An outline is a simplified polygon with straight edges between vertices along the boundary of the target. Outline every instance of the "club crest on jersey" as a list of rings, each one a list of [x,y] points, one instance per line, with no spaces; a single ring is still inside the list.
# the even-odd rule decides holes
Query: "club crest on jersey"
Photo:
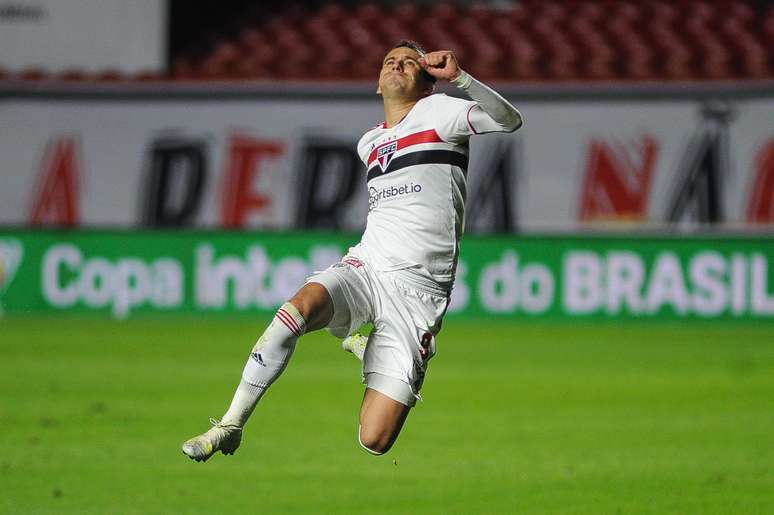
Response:
[[[389,164],[393,155],[394,155],[397,150],[397,141],[393,141],[378,148],[377,153],[377,160],[382,171],[385,171]]]

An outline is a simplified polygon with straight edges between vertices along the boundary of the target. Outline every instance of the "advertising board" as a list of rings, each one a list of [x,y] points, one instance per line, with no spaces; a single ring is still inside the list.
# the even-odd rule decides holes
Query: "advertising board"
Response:
[[[315,233],[184,232],[54,231],[0,231],[0,304],[5,314],[95,313],[118,318],[147,314],[211,314],[270,313],[288,299],[310,275],[338,261],[358,238],[351,234]],[[455,287],[452,293],[449,316],[521,319],[545,319],[774,320],[774,238],[710,238],[534,237],[469,237],[463,242]]]

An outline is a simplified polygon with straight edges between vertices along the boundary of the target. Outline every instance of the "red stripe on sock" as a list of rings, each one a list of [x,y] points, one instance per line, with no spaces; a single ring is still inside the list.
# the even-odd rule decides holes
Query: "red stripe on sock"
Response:
[[[289,320],[294,327],[296,327],[296,329],[300,334],[300,325],[291,314],[282,308],[281,307],[278,311],[284,314]]]
[[[299,336],[296,328],[293,326],[291,324],[285,317],[285,315],[282,315],[278,312],[275,316],[278,320],[284,324],[294,335]]]
[[[298,326],[292,318],[288,313],[280,309],[276,314],[280,319],[286,325],[291,329],[291,331],[297,334],[298,332]]]
[[[296,322],[289,313],[280,308],[277,312],[276,316],[280,318],[280,319],[296,336],[300,336],[300,328]]]

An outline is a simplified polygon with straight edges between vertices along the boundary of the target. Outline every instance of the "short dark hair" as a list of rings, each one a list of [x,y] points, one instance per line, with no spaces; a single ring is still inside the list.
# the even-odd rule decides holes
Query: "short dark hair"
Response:
[[[409,48],[415,51],[422,57],[427,53],[421,45],[415,41],[412,40],[402,39],[389,50],[393,50],[397,48],[403,48],[401,47]],[[435,84],[437,80],[436,78],[429,74],[426,70],[422,69],[420,74],[423,79],[431,84]]]

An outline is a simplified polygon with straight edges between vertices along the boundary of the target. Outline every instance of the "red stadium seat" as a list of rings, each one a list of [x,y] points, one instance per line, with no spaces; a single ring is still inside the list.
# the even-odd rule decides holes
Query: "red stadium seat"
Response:
[[[130,79],[141,82],[158,81],[163,79],[163,77],[160,73],[150,70],[141,70],[134,73]]]
[[[56,78],[63,81],[70,82],[81,82],[89,79],[89,75],[85,71],[81,69],[67,69],[57,74]]]
[[[544,74],[539,65],[541,59],[540,53],[530,40],[522,35],[517,35],[506,42],[505,48],[506,52],[505,57],[507,61],[505,65],[505,76],[511,78],[526,80],[536,80],[542,78]]]
[[[772,9],[771,13],[767,16],[763,22],[763,33],[764,43],[766,47],[770,49],[774,47],[774,9]]]
[[[335,41],[329,43],[330,46],[317,49],[318,53],[312,65],[313,76],[324,78],[353,78],[353,60],[351,55],[345,46],[337,45],[336,46]]]
[[[742,65],[742,70],[745,75],[752,78],[764,78],[772,76],[772,68],[770,64],[770,58],[767,54],[764,49],[757,41],[750,39],[743,44],[744,54]]]
[[[395,20],[394,24],[397,27],[404,29],[404,37],[413,33],[417,25],[426,21],[426,19],[418,6],[411,2],[404,2],[399,4],[390,12],[385,12],[385,20],[389,20],[393,16]]]
[[[32,81],[38,81],[50,79],[52,78],[50,74],[45,70],[40,68],[26,68],[19,72],[16,76],[18,79]]]
[[[172,56],[170,77],[181,79],[223,78],[326,79],[354,79],[374,82],[385,50],[401,39],[416,39],[429,50],[447,48],[455,51],[467,70],[485,79],[584,81],[631,80],[774,79],[774,3],[749,0],[522,0],[518,2],[459,1],[383,3],[377,0],[367,0],[363,3],[327,2],[293,2],[269,10],[262,3],[249,3],[240,17],[236,15],[198,36],[189,49]],[[113,70],[91,75],[80,70],[67,70],[52,77],[58,80],[76,81],[157,80],[160,76],[151,72],[128,75]],[[52,76],[44,70],[29,70],[17,75],[28,80],[46,80]]]
[[[93,75],[93,77],[96,81],[103,82],[117,82],[127,80],[127,78],[120,70],[108,68],[100,71]]]
[[[381,9],[379,5],[375,3],[367,2],[358,5],[353,13],[353,15],[366,25],[371,27],[385,22],[385,17],[387,13]]]
[[[428,17],[445,24],[456,24],[461,18],[461,12],[456,6],[456,5],[450,2],[441,2],[432,4],[426,15]]]
[[[479,2],[475,2],[470,5],[467,13],[465,14],[465,18],[473,21],[482,27],[486,27],[496,20],[501,18],[504,10],[494,9],[488,4]]]
[[[475,0],[466,6],[449,0],[426,4],[405,1],[389,6],[370,0],[351,9],[339,3],[324,3],[317,9],[295,4],[266,21],[256,12],[237,33],[237,45],[243,57],[237,59],[216,42],[198,66],[203,73],[248,76],[260,73],[295,79],[306,73],[309,78],[354,78],[372,80],[385,49],[402,38],[415,38],[429,49],[448,48],[454,50],[472,73],[488,78],[575,80],[729,78],[770,76],[774,50],[774,10],[769,6],[762,20],[750,0],[724,0],[717,2],[694,0],[646,0],[639,2],[624,0],[524,0],[515,4],[496,4]],[[175,59],[174,75],[185,76],[197,68],[190,61]]]

